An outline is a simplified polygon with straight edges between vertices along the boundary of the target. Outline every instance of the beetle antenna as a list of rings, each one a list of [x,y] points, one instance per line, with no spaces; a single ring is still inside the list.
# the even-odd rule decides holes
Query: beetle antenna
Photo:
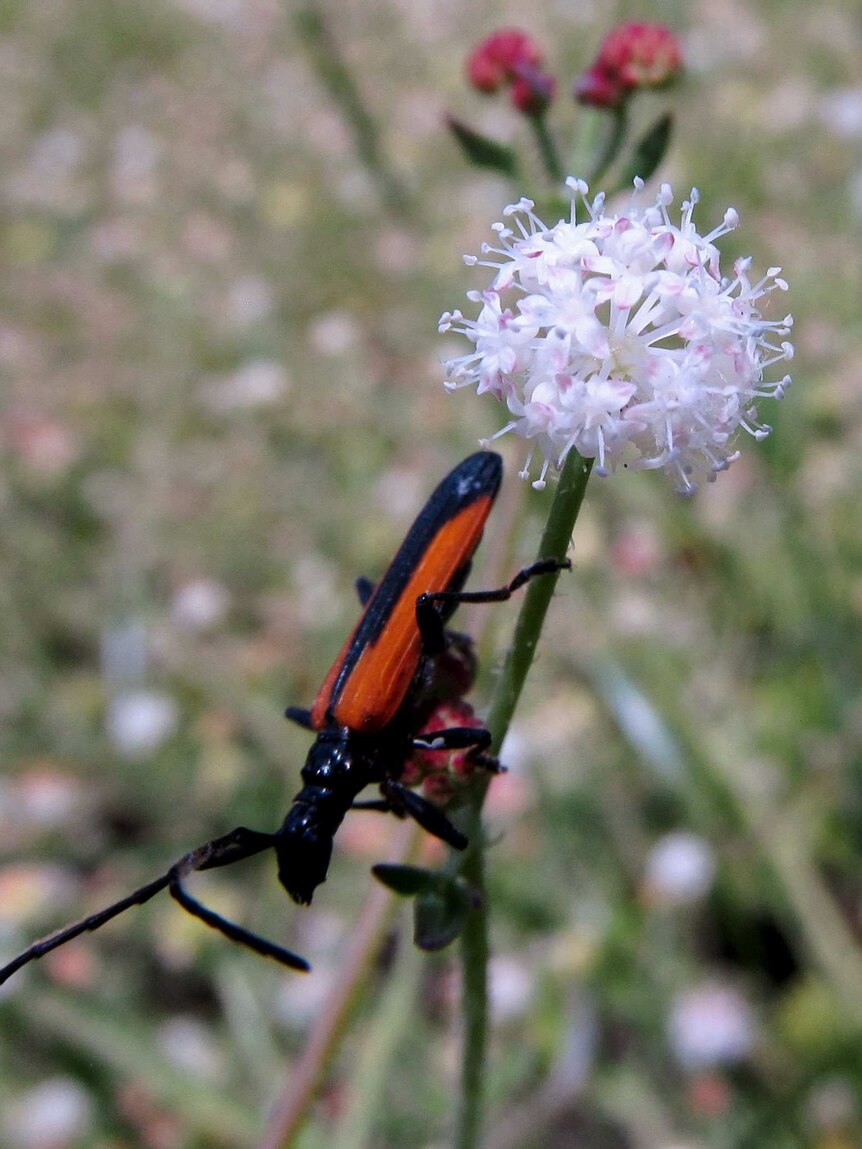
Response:
[[[0,969],[0,985],[21,967],[41,957],[86,932],[94,931],[131,907],[143,904],[167,887],[172,897],[189,913],[234,941],[295,970],[306,971],[311,967],[301,957],[227,920],[201,904],[186,891],[182,882],[191,872],[225,866],[252,856],[274,846],[274,835],[239,827],[226,835],[208,842],[185,855],[163,875],[102,910],[62,929],[37,942]]]
[[[281,964],[297,971],[308,972],[311,967],[307,961],[283,947],[269,941],[222,917],[202,904],[189,894],[182,883],[183,874],[180,866],[174,866],[170,872],[168,885],[171,896],[190,914],[221,933],[230,940],[246,947],[260,955],[272,958]]]
[[[124,898],[104,909],[36,942],[0,970],[0,985],[4,982],[21,967],[41,957],[84,933],[96,930],[109,921],[133,906],[144,904],[170,884],[170,872],[136,890]]]

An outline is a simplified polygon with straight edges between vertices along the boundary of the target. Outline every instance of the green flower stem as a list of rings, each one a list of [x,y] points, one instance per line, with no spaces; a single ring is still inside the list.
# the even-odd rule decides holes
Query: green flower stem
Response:
[[[567,173],[575,177],[587,179],[591,174],[594,166],[592,159],[600,145],[604,118],[592,110],[582,111],[576,119],[574,137],[569,155]]]
[[[557,583],[558,574],[534,579],[528,586],[515,629],[512,644],[507,654],[492,701],[487,725],[493,734],[492,753],[498,751],[506,734],[535,653],[536,644]],[[569,453],[561,473],[538,553],[539,558],[565,559],[571,540],[576,520],[581,508],[593,461],[584,459],[573,448]]]
[[[588,178],[587,182],[594,187],[602,180],[607,170],[615,160],[621,148],[628,126],[627,102],[623,102],[620,106],[611,110],[612,123],[603,148]]]
[[[539,113],[528,117],[529,122],[535,135],[543,165],[548,176],[554,184],[560,184],[564,178],[565,174],[554,140],[548,129],[545,113]]]
[[[410,220],[412,213],[410,197],[401,181],[384,156],[377,125],[367,106],[348,66],[338,48],[317,0],[306,0],[297,13],[297,27],[312,66],[351,129],[358,154],[375,183],[388,210],[400,220]]]
[[[483,897],[482,904],[469,913],[460,940],[462,975],[462,1055],[459,1103],[454,1144],[457,1149],[476,1149],[480,1142],[480,1131],[483,1113],[484,1083],[488,1022],[487,970],[489,957],[488,911]],[[487,788],[486,781],[475,803],[470,808],[464,826],[471,844],[461,864],[461,875],[477,891],[484,892],[484,852],[482,839],[481,808]]]
[[[340,1149],[363,1149],[367,1146],[379,1143],[374,1136],[375,1129],[379,1129],[380,1113],[384,1110],[387,1087],[393,1074],[393,1065],[405,1035],[410,1029],[425,966],[420,951],[399,931],[399,945],[395,962],[374,1013],[364,1030],[362,1043],[356,1053],[347,1100],[340,1117],[327,1140]]]
[[[457,1149],[475,1149],[479,1142],[483,1103],[488,1020],[487,973],[489,950],[487,906],[483,904],[469,915],[461,937],[463,1044],[460,1102],[454,1144]],[[492,753],[498,752],[509,726],[529,670],[558,576],[551,575],[535,579],[529,584],[491,706],[488,723],[493,736]],[[537,557],[565,559],[593,463],[571,450],[563,468]],[[471,845],[457,860],[458,872],[480,895],[484,888],[484,843],[482,839],[481,812],[489,780],[478,781],[476,794],[465,816],[464,827]]]

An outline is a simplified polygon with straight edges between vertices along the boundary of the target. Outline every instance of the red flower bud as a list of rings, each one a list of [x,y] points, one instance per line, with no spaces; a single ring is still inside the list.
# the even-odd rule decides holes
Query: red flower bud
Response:
[[[525,115],[535,116],[544,113],[553,99],[556,89],[556,81],[554,77],[533,66],[524,65],[519,68],[511,88],[511,96],[514,106]]]
[[[474,49],[467,61],[467,73],[470,84],[480,91],[488,93],[496,91],[506,82],[513,80],[519,67],[524,66],[537,67],[542,61],[542,52],[534,40],[524,31],[509,28],[500,30],[490,35]]]
[[[454,794],[458,784],[471,775],[476,766],[473,747],[456,749],[414,749],[404,764],[401,780],[405,785],[412,786],[422,783],[427,797],[442,802],[448,801]],[[432,742],[435,736],[452,727],[466,727],[481,730],[483,725],[476,715],[471,705],[462,699],[455,699],[437,706],[417,736]]]
[[[602,107],[618,107],[635,89],[660,87],[673,82],[682,70],[683,64],[681,46],[675,34],[664,25],[648,23],[625,23],[611,30],[603,41],[596,59],[591,67],[575,84],[575,97],[582,103]]]
[[[584,105],[602,108],[618,108],[624,101],[628,93],[617,78],[595,64],[577,80],[574,87],[574,95],[577,101]]]
[[[502,69],[497,62],[490,58],[488,54],[477,49],[472,53],[467,62],[467,71],[469,83],[482,93],[493,93],[502,85],[504,78]]]

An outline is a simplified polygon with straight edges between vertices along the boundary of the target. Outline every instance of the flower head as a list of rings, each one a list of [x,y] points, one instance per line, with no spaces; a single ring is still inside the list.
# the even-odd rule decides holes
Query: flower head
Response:
[[[616,107],[623,103],[631,93],[638,89],[667,86],[682,72],[683,63],[680,43],[673,32],[662,24],[633,22],[622,24],[611,30],[602,42],[598,55],[591,66],[575,84],[575,97],[584,104],[602,107]]]
[[[519,29],[505,28],[492,33],[473,50],[467,61],[467,74],[471,85],[480,91],[487,93],[497,92],[506,82],[514,80],[521,68],[537,68],[542,62],[542,51],[529,34]]]
[[[641,206],[642,181],[637,180],[629,206],[616,214],[606,213],[603,194],[588,202],[586,183],[571,178],[572,215],[549,228],[535,215],[533,202],[524,199],[505,209],[506,222],[494,225],[499,244],[482,246],[483,259],[466,256],[466,263],[490,267],[495,275],[489,290],[467,294],[481,308],[477,319],[466,319],[460,311],[442,315],[439,330],[460,332],[474,344],[475,351],[446,363],[448,389],[472,385],[505,403],[512,417],[495,437],[513,431],[532,442],[521,476],[528,477],[535,448],[545,457],[536,487],[543,488],[548,469],[561,467],[571,448],[596,461],[596,473],[606,475],[622,462],[636,468],[664,468],[684,494],[693,492],[700,477],[712,479],[738,457],[733,440],[739,427],[761,440],[771,429],[757,420],[756,403],[760,397],[781,398],[791,378],[769,383],[762,378],[769,365],[792,358],[793,345],[783,340],[793,324],[790,315],[778,321],[763,320],[756,303],[787,285],[775,267],[754,283],[749,277],[750,259],[737,259],[731,276],[721,276],[716,240],[739,224],[736,211],[728,208],[720,225],[702,237],[692,223],[697,191],[682,206],[679,225],[672,223],[668,211],[674,193],[664,184],[654,204]]]

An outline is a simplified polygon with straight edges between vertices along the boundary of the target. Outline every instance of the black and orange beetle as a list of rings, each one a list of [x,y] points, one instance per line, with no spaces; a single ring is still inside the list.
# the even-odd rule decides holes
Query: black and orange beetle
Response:
[[[317,734],[301,772],[303,784],[280,828],[274,834],[240,827],[189,852],[170,867],[166,873],[112,905],[41,940],[0,969],[0,984],[22,967],[87,931],[94,931],[130,907],[144,903],[165,888],[184,909],[230,939],[296,970],[309,970],[306,960],[218,915],[190,895],[183,882],[193,872],[226,866],[274,848],[280,881],[295,902],[309,905],[317,886],[325,880],[336,832],[350,808],[376,809],[414,818],[425,830],[457,849],[465,849],[468,841],[439,807],[402,784],[404,765],[416,751],[470,748],[479,761],[493,768],[494,760],[482,756],[490,744],[491,734],[481,726],[456,726],[423,738],[419,732],[441,698],[434,688],[435,670],[455,638],[445,625],[459,604],[503,601],[532,578],[567,568],[570,563],[543,559],[520,571],[510,583],[494,590],[466,592],[462,589],[502,479],[502,459],[495,453],[479,452],[468,457],[441,481],[419,514],[383,577],[375,586],[363,579],[356,584],[364,610],[308,710],[290,707],[286,716]],[[357,796],[369,785],[378,785],[381,798],[357,803]]]

